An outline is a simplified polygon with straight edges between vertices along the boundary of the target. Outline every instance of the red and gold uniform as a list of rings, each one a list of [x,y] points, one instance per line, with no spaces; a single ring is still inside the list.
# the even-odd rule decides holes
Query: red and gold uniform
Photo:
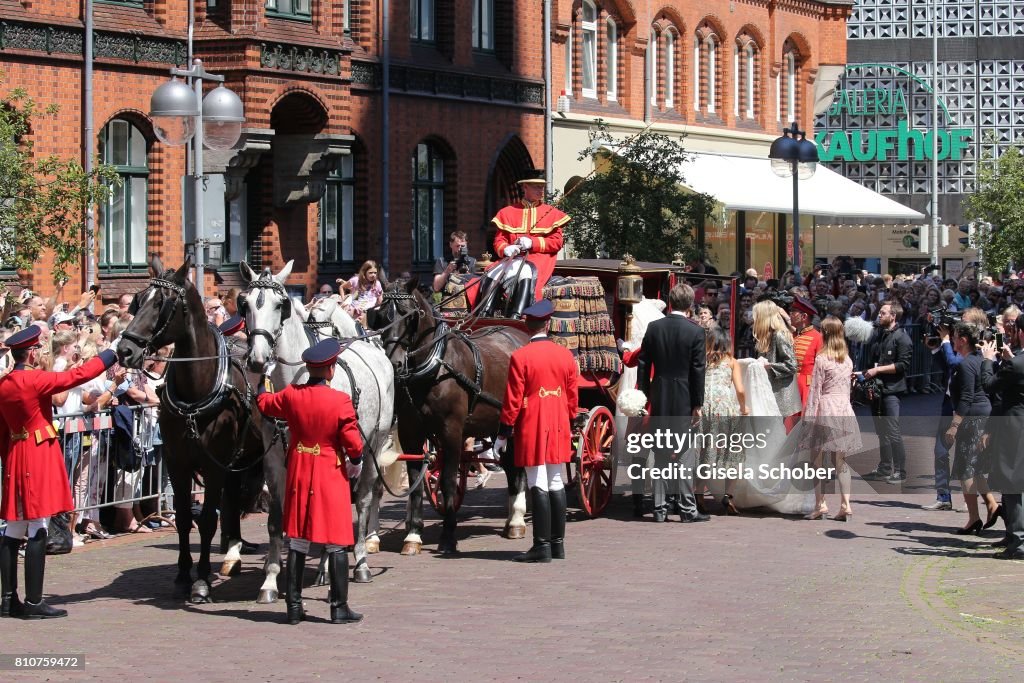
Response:
[[[3,470],[2,498],[0,517],[9,521],[42,518],[74,508],[60,440],[55,428],[51,396],[66,391],[102,374],[115,360],[113,352],[105,352],[74,369],[61,372],[49,372],[18,366],[0,380],[0,453]]]
[[[810,324],[794,336],[794,348],[798,371],[797,380],[802,405],[806,406],[816,357],[823,345],[823,338],[820,332]]]
[[[288,537],[344,547],[354,543],[349,480],[345,465],[345,456],[357,463],[361,457],[363,445],[353,404],[348,395],[329,386],[325,380],[315,380],[303,385],[290,385],[280,392],[260,394],[257,398],[259,409],[264,415],[288,421],[290,446],[287,462],[287,474],[283,516],[284,530]]]
[[[500,257],[508,246],[514,245],[518,237],[528,237],[533,241],[526,259],[534,265],[537,271],[534,300],[539,301],[542,297],[543,288],[553,273],[557,254],[563,244],[563,226],[569,222],[570,217],[553,206],[543,203],[532,204],[525,201],[519,201],[500,210],[492,220],[497,229],[493,245],[496,253]],[[503,262],[497,261],[496,266]]]
[[[578,366],[570,351],[542,336],[536,336],[525,346],[512,353],[510,360],[507,386],[500,419],[504,431],[514,430],[515,438],[514,464],[520,467],[529,467],[567,463],[571,457],[571,422],[576,417],[578,402]]]

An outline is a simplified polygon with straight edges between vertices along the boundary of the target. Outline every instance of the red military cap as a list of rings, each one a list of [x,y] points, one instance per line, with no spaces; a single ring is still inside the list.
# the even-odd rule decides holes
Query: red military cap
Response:
[[[239,332],[245,327],[245,319],[240,316],[236,315],[231,317],[220,325],[219,329],[223,336],[227,337]]]
[[[548,320],[552,315],[554,311],[554,305],[549,299],[542,299],[523,311],[524,318],[528,320]]]
[[[8,337],[5,343],[8,348],[12,350],[20,350],[40,347],[39,339],[42,331],[41,328],[35,325],[31,325],[25,329],[18,332]]]
[[[806,299],[801,297],[794,297],[794,301],[790,306],[790,312],[797,310],[803,312],[810,317],[817,316],[818,312],[812,303]]]

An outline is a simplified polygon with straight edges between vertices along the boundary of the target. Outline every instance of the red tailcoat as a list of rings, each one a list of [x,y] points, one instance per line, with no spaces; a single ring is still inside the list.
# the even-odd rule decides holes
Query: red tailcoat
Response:
[[[258,396],[258,407],[264,415],[288,421],[289,447],[283,517],[284,532],[290,537],[304,539],[312,542],[346,546],[354,543],[349,481],[345,465],[346,454],[357,460],[362,455],[363,441],[358,428],[357,418],[350,396],[323,383],[299,385],[290,385],[279,393],[264,393]]]
[[[497,229],[493,245],[500,264],[506,247],[513,244],[518,237],[530,237],[533,243],[526,259],[537,268],[537,280],[535,290],[535,300],[539,301],[542,297],[542,291],[553,272],[557,254],[563,244],[562,226],[569,222],[570,217],[554,207],[543,203],[534,205],[519,201],[500,210],[492,220]]]
[[[521,467],[565,463],[571,459],[571,421],[576,417],[578,402],[578,366],[570,351],[546,338],[536,338],[511,354],[507,385],[500,421],[505,428],[512,427],[515,437],[514,465]]]
[[[95,357],[76,369],[60,372],[48,372],[17,368],[0,380],[0,452],[3,470],[2,498],[0,517],[7,520],[24,520],[45,517],[74,508],[60,440],[53,424],[52,395],[68,390],[102,374],[106,366],[101,358]]]
[[[810,388],[816,356],[822,348],[823,342],[822,334],[811,325],[794,337],[794,348],[798,371],[797,381],[802,405],[806,406]]]

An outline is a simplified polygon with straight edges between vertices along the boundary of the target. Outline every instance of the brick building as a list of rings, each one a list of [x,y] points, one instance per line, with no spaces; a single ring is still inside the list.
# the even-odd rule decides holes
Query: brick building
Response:
[[[523,170],[543,163],[544,140],[541,3],[492,0],[416,0],[392,4],[389,28],[384,26],[380,3],[373,0],[194,0],[194,54],[244,100],[246,119],[241,139],[232,151],[204,153],[206,235],[223,235],[223,264],[207,277],[207,293],[239,285],[238,261],[277,268],[291,258],[296,262],[289,284],[306,295],[320,282],[351,275],[366,258],[385,262],[391,271],[427,272],[447,247],[447,232],[467,230],[474,253],[487,248],[489,219],[508,198]],[[182,180],[186,152],[158,142],[147,114],[151,93],[168,79],[171,66],[186,66],[189,0],[95,0],[94,107],[96,149],[103,161],[114,164],[125,181],[97,216],[97,266],[105,300],[143,286],[148,254],[157,253],[169,266],[183,259]],[[83,70],[84,0],[0,0],[0,64],[6,89],[21,87],[42,104],[61,104],[59,116],[34,122],[32,134],[38,153],[80,159],[83,147]],[[17,278],[46,294],[54,288],[45,261],[29,274],[0,273],[0,277]],[[388,34],[388,129],[383,129],[385,54],[381,35]],[[82,291],[84,267],[67,290]]]
[[[557,0],[553,21],[553,87],[565,94],[561,114],[553,118],[554,182],[557,188],[592,171],[592,163],[576,159],[589,143],[587,132],[599,116],[619,142],[646,128],[672,136],[686,135],[684,146],[695,155],[684,173],[688,186],[714,195],[719,202],[715,220],[696,228],[698,244],[722,274],[749,267],[780,273],[792,255],[789,219],[792,183],[773,176],[767,157],[770,145],[793,120],[812,138],[816,95],[832,86],[846,58],[846,23],[854,4],[852,0],[711,0],[699,3],[675,1],[646,3],[626,0]],[[802,264],[813,263],[813,225],[817,212],[833,210],[810,202],[816,195],[844,196],[848,190],[878,205],[876,211],[901,211],[898,207],[829,171],[820,172],[806,184],[808,208],[801,216]],[[811,182],[828,188],[816,193]]]

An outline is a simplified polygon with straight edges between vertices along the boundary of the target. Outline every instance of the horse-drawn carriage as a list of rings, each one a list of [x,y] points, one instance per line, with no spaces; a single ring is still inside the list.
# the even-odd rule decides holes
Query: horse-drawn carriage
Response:
[[[615,339],[629,337],[630,304],[641,291],[645,298],[664,298],[682,272],[681,267],[655,263],[635,263],[626,274],[621,270],[622,262],[610,259],[579,259],[557,261],[554,276],[542,293],[556,305],[548,330],[550,338],[574,352],[579,368],[579,411],[573,445],[575,453],[567,467],[567,488],[578,492],[580,509],[590,518],[600,516],[612,499],[618,462],[613,447],[615,439],[615,402],[622,366]],[[465,281],[447,289],[440,305],[441,318],[449,325],[473,334],[484,333],[490,328],[508,328],[526,331],[522,321],[498,317],[476,318],[470,309],[471,296],[467,297],[461,289]],[[423,454],[402,454],[406,460],[426,459],[428,469],[425,479],[428,496],[435,509],[441,512],[441,477],[443,458],[439,448],[428,442]],[[478,447],[461,452],[455,499],[456,510],[463,502],[470,471],[477,466],[495,463],[497,458],[482,456],[490,450]],[[628,279],[621,290],[619,281],[624,275]]]

